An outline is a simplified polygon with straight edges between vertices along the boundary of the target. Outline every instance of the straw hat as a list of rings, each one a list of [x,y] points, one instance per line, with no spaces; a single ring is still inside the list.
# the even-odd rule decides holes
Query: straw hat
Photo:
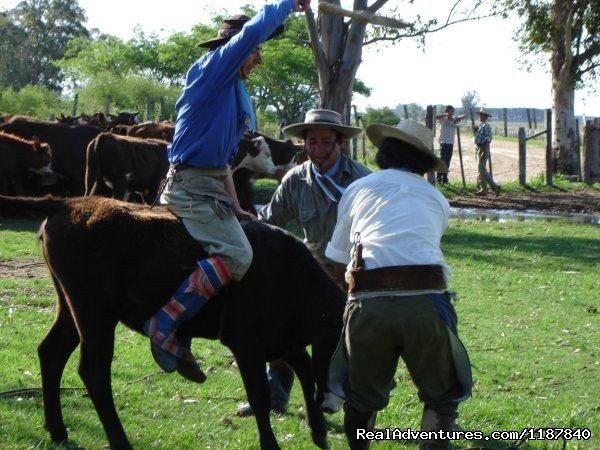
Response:
[[[433,157],[436,163],[433,169],[439,172],[447,172],[448,169],[444,161],[437,157],[433,151],[433,131],[416,121],[415,120],[401,120],[396,126],[392,126],[381,124],[373,124],[367,127],[366,132],[367,136],[375,146],[379,147],[385,138],[393,138],[409,144],[416,149],[423,153]]]
[[[306,112],[304,122],[293,124],[283,128],[282,131],[293,137],[304,139],[304,131],[314,129],[330,129],[340,133],[346,138],[349,139],[362,133],[362,129],[358,127],[347,126],[342,124],[342,118],[340,114],[334,111],[325,109],[312,109]]]
[[[198,44],[198,46],[213,50],[229,41],[232,37],[240,32],[244,24],[250,20],[250,16],[239,14],[224,20],[219,29],[216,37],[207,41]],[[283,33],[285,27],[281,25],[266,39],[269,40]]]
[[[486,109],[482,107],[477,113],[480,115],[483,115],[488,117],[492,117],[492,116]]]

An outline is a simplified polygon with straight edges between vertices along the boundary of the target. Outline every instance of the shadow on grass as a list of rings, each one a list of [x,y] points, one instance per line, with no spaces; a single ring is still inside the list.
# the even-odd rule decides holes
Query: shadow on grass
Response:
[[[37,232],[43,219],[23,219],[9,218],[4,216],[0,216],[0,231],[7,230],[20,232],[22,231]]]
[[[469,257],[473,259],[488,262],[492,262],[502,265],[509,263],[513,264],[514,260],[506,258],[505,252],[510,249],[514,249],[520,252],[535,254],[542,254],[547,257],[553,257],[571,260],[579,260],[583,264],[588,265],[593,262],[600,263],[600,251],[596,251],[600,246],[600,240],[588,238],[563,237],[551,236],[547,237],[533,236],[514,237],[514,236],[507,237],[450,229],[442,240],[444,249],[444,253],[447,257],[462,258]],[[488,252],[499,250],[496,257]]]

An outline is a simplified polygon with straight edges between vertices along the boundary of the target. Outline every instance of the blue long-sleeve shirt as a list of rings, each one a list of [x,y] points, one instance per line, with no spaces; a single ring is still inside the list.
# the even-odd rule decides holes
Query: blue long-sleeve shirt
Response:
[[[221,168],[226,166],[237,151],[239,141],[252,122],[254,116],[243,81],[238,78],[237,72],[252,50],[264,42],[294,9],[295,0],[278,0],[263,7],[242,29],[225,44],[212,51],[206,53],[187,71],[185,87],[175,106],[177,114],[174,138],[169,150],[169,160],[171,164],[179,163],[202,168]]]

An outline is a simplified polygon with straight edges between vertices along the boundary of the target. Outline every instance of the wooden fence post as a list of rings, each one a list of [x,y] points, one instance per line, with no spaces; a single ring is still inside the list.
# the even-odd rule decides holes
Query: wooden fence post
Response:
[[[546,118],[546,184],[551,187],[553,183],[553,166],[552,143],[552,113],[551,109],[547,109],[545,114]]]
[[[161,96],[160,98],[159,105],[159,110],[158,121],[164,121],[165,119],[165,111],[166,107],[165,98]]]
[[[405,119],[408,119],[409,117],[408,109],[407,105],[403,105]]]
[[[287,120],[284,118],[285,119],[281,119],[279,125],[279,139],[284,139],[284,132],[282,131],[285,126],[287,126]]]
[[[537,111],[534,107],[533,112],[533,117],[534,129],[538,130],[537,129]]]
[[[105,117],[109,117],[111,101],[111,97],[109,96],[108,95],[105,99],[104,109],[103,114],[104,112]]]
[[[355,136],[352,140],[352,159],[354,160],[358,160],[358,137]],[[353,112],[354,114],[355,124],[358,128],[360,125],[359,126],[360,119],[360,115],[358,114],[356,105],[352,105]]]
[[[576,137],[577,155],[579,171],[579,179],[582,180],[582,153],[581,149],[582,143],[579,127],[579,121],[576,117],[575,121]]]
[[[529,128],[531,131],[532,127],[532,124],[530,112],[529,108],[526,108],[526,112],[528,121]]]
[[[506,137],[508,136],[507,119],[507,108],[503,108],[503,113],[504,131],[504,136]]]
[[[475,127],[475,124],[473,108],[469,108],[470,119],[471,121],[472,127],[472,131]]]
[[[524,127],[519,127],[518,132],[518,146],[519,168],[519,183],[522,187],[526,185],[526,133]]]
[[[429,129],[433,129],[435,126],[435,111],[434,106],[428,104],[426,111],[426,125]],[[430,184],[435,185],[435,171],[431,171],[427,173],[427,179]]]
[[[600,182],[600,118],[595,118],[597,119],[587,121],[584,129],[583,148],[583,179],[584,183],[591,185],[596,182]]]
[[[77,115],[78,99],[78,93],[75,93],[74,96],[73,104],[72,108],[72,112],[71,116],[74,117]]]
[[[456,128],[457,141],[458,145],[459,157],[463,187],[464,188],[466,188],[466,185],[465,176],[463,163],[462,150],[460,131],[460,127],[458,125]]]

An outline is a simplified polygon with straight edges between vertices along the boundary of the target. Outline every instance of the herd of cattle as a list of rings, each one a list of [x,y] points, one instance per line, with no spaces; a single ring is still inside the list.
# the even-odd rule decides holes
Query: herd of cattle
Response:
[[[0,195],[39,196],[50,194],[62,197],[97,195],[128,201],[152,203],[158,194],[160,183],[168,171],[167,146],[173,138],[174,126],[173,122],[153,122],[135,123],[135,113],[125,113],[107,118],[100,112],[92,116],[82,116],[75,118],[61,116],[58,121],[52,122],[19,115],[0,115]],[[231,165],[235,184],[241,206],[248,211],[253,211],[253,198],[252,179],[260,174],[280,180],[284,173],[301,161],[302,146],[289,141],[278,140],[256,133],[244,137],[240,142],[238,151]]]

